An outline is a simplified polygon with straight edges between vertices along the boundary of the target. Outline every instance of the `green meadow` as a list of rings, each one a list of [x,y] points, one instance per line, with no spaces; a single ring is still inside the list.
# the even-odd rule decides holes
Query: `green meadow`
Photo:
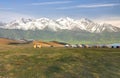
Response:
[[[0,48],[0,78],[120,78],[120,49],[99,48],[52,48],[54,47],[48,48],[35,49],[31,46],[33,45],[19,45],[15,46],[7,45],[1,45]]]

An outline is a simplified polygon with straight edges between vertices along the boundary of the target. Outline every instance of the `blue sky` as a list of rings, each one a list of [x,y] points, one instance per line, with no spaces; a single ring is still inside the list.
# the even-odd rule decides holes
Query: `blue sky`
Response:
[[[35,18],[46,17],[54,19],[62,17],[67,17],[76,18],[78,19],[82,17],[85,18],[95,19],[100,18],[104,19],[105,18],[110,18],[114,17],[114,19],[120,19],[120,0],[1,0],[0,3],[0,21],[5,20],[16,19],[22,17],[33,17]]]

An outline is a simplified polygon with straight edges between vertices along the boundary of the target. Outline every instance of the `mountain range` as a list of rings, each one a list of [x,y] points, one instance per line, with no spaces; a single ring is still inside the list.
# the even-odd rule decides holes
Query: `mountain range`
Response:
[[[14,21],[8,23],[4,23],[0,22],[0,37],[16,39],[25,39],[44,40],[51,41],[55,40],[64,42],[75,43],[108,43],[116,43],[120,42],[120,35],[119,37],[120,32],[120,28],[112,25],[110,24],[99,24],[92,21],[88,19],[84,18],[79,19],[77,20],[70,18],[66,17],[68,18],[62,18],[55,20],[46,18],[34,19],[28,19],[22,18],[18,20],[14,20]]]
[[[81,32],[82,31],[91,32],[89,33],[94,33],[109,32],[119,32],[120,30],[120,28],[114,26],[110,24],[99,24],[94,22],[90,20],[85,18],[80,18],[82,19],[77,20],[67,17],[66,18],[62,18],[55,20],[50,19],[46,18],[34,19],[28,19],[22,18],[18,20],[15,20],[11,22],[7,23],[0,23],[0,28],[7,29],[14,29],[29,30],[48,30],[58,32],[56,31],[64,30],[77,31]]]

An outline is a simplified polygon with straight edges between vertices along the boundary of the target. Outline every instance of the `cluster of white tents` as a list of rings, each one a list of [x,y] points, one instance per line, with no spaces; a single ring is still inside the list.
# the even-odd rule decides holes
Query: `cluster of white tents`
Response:
[[[116,43],[114,44],[110,44],[111,48],[120,48],[120,43]]]
[[[89,48],[90,46],[89,45],[81,44],[66,44],[65,47],[70,48],[68,47],[77,48]]]
[[[95,44],[97,45],[92,45],[80,44],[66,44],[65,47],[69,48],[67,47],[78,48],[120,48],[120,44],[116,43],[114,44],[100,44],[102,45],[98,44],[100,45]]]

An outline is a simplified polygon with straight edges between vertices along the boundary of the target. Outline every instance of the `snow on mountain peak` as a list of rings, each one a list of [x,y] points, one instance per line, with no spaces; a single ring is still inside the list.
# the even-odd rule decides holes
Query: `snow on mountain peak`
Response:
[[[68,17],[64,18],[62,18],[55,20],[54,20],[47,18],[31,19],[21,18],[18,20],[16,20],[6,24],[3,28],[8,29],[15,29],[30,30],[37,30],[35,29],[39,30],[43,30],[45,29],[53,31],[66,30],[76,30],[81,31],[81,30],[89,32],[90,32],[94,33],[92,32],[99,33],[105,31],[116,32],[120,31],[120,28],[118,28],[109,24],[99,24],[95,23],[92,21],[86,18],[82,18],[78,20],[73,19]]]

